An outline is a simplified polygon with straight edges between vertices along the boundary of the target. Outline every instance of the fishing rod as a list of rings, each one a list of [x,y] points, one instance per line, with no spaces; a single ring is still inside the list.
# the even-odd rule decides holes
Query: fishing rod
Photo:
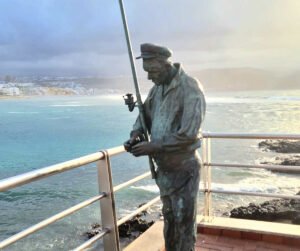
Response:
[[[119,4],[122,18],[123,26],[125,34],[127,45],[128,51],[131,67],[134,83],[136,94],[137,101],[139,112],[139,119],[141,123],[146,141],[149,141],[150,138],[149,135],[145,120],[145,115],[143,103],[141,97],[140,90],[137,78],[136,70],[131,44],[128,28],[127,23],[125,12],[122,0],[119,0]],[[153,160],[150,155],[149,157],[149,161],[150,169],[152,176],[153,180],[154,178],[155,180],[156,176],[155,166]],[[132,111],[134,107],[133,105],[132,109]],[[129,95],[131,94],[127,94],[127,96]]]

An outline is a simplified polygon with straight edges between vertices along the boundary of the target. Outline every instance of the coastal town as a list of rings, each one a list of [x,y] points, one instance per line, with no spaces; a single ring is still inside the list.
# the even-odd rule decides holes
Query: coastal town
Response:
[[[58,81],[60,80],[46,82],[41,80],[37,81],[30,78],[31,81],[25,81],[28,79],[22,79],[18,80],[7,76],[5,80],[0,81],[0,96],[16,97],[25,96],[33,96],[56,95],[92,95],[94,92],[93,88],[85,88],[79,83],[72,81]]]

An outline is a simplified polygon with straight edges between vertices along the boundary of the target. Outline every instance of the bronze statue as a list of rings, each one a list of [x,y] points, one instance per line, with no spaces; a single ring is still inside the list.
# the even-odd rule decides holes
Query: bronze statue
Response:
[[[198,80],[187,75],[179,63],[172,64],[169,59],[173,53],[167,48],[152,44],[147,43],[141,45],[141,56],[136,58],[143,58],[143,68],[148,74],[148,78],[155,84],[150,91],[144,105],[146,125],[151,136],[150,142],[143,141],[143,130],[139,119],[137,119],[130,134],[130,139],[124,143],[125,149],[137,157],[139,156],[148,155],[152,157],[157,165],[156,176],[156,182],[160,190],[160,194],[163,205],[165,247],[167,251],[193,251],[196,238],[197,195],[199,187],[199,173],[201,165],[201,161],[197,151],[201,144],[200,137],[200,128],[204,118],[206,105],[202,87]]]

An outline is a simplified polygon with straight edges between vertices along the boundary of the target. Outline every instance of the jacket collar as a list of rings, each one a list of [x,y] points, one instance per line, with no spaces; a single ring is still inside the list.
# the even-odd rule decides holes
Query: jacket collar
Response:
[[[164,85],[164,89],[163,96],[165,96],[173,89],[177,88],[177,87],[180,83],[180,76],[183,72],[182,65],[181,67],[180,63],[174,63],[175,68],[177,68],[177,72],[176,74],[169,85],[165,86]]]

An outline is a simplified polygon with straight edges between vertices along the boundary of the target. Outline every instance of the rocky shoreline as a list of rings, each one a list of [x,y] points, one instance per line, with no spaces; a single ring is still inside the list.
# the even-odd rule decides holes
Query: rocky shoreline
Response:
[[[265,140],[263,141],[262,141],[258,144],[259,148],[263,150],[264,151],[273,151],[279,153],[287,153],[291,154],[296,153],[300,153],[300,140]]]
[[[289,166],[300,166],[300,140],[266,140],[264,141],[263,141],[258,144],[259,148],[263,150],[264,151],[271,151],[282,154],[279,156],[273,158],[266,161],[262,161],[259,163],[264,164],[274,165]],[[296,174],[300,174],[300,170],[292,170],[288,169],[290,170],[273,170],[273,172],[291,173]]]
[[[253,220],[277,222],[296,224],[300,224],[300,200],[292,199],[272,199],[259,204],[251,203],[247,206],[243,206],[232,209],[229,214],[224,212],[223,216],[228,216],[234,218],[249,219]],[[272,151],[283,154],[285,155],[276,157],[267,161],[262,161],[259,163],[264,164],[286,166],[300,166],[300,140],[296,141],[286,140],[266,140],[259,143],[258,147],[264,151]],[[125,246],[135,239],[153,225],[155,220],[159,218],[158,214],[154,218],[150,219],[148,211],[144,211],[143,213],[138,215],[132,219],[119,226],[119,236],[121,241],[121,245]],[[102,229],[100,224],[93,224],[90,231],[87,231],[84,235],[89,239],[101,232]],[[296,174],[300,174],[299,171],[284,170],[279,172],[291,173]],[[296,194],[300,196],[300,191]]]
[[[119,226],[118,228],[120,241],[121,246],[125,246],[127,245],[139,236],[154,224],[155,220],[159,218],[159,215],[152,215],[147,211],[143,211],[142,213],[135,216],[135,217]],[[84,236],[88,239],[89,239],[100,233],[102,231],[102,227],[100,224],[96,223],[91,226],[91,230],[88,231],[84,233]],[[143,204],[139,206],[139,207],[143,205]]]
[[[276,199],[267,201],[260,204],[250,203],[248,206],[235,208],[230,211],[230,218],[236,218],[247,219],[264,221],[279,222],[294,224],[300,225],[300,200],[292,199]],[[296,194],[300,196],[300,191]]]
[[[230,211],[230,217],[235,218],[249,219],[256,220],[278,222],[284,222],[292,224],[300,224],[300,200],[292,199],[277,199],[266,201],[260,204],[251,203],[247,206],[237,207]],[[272,151],[283,154],[282,156],[278,156],[267,161],[262,161],[259,163],[264,164],[286,166],[300,166],[300,140],[267,140],[260,142],[258,146],[264,151]],[[300,174],[300,170],[272,170],[275,172],[280,172],[292,174]],[[300,191],[296,194],[300,196]],[[299,184],[300,182],[300,176],[299,178]]]

